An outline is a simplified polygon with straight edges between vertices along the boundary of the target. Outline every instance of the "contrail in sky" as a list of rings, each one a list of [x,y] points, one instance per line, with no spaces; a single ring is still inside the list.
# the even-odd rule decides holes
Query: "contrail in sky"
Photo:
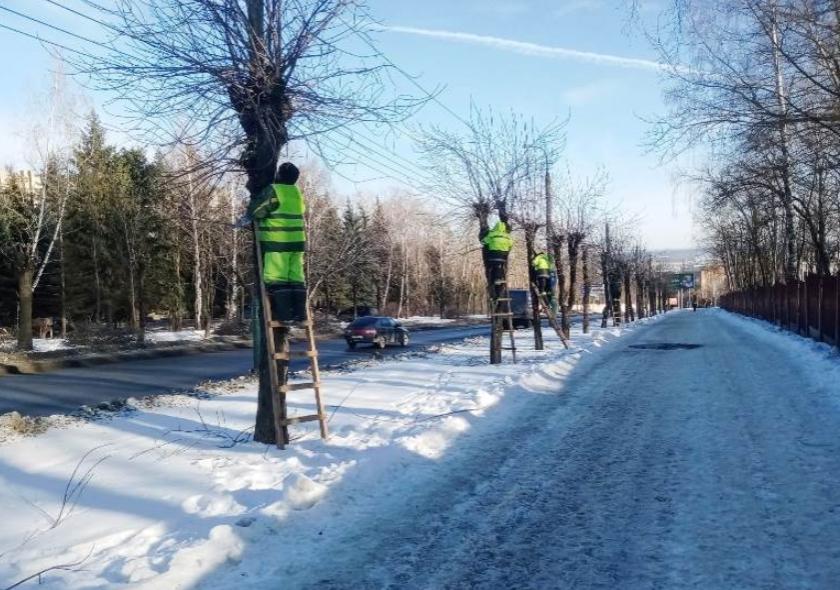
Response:
[[[470,33],[428,29],[400,26],[384,26],[384,31],[422,36],[491,47],[525,55],[550,58],[567,59],[628,68],[662,71],[668,70],[669,66],[650,60],[631,58],[544,45]]]

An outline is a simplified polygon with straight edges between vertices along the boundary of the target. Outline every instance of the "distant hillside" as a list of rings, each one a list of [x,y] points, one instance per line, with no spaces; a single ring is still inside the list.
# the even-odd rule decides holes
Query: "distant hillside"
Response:
[[[711,261],[711,257],[705,250],[698,248],[688,248],[686,249],[670,249],[654,251],[652,253],[654,262],[661,264],[668,270],[676,271],[683,270],[693,270],[703,266]]]

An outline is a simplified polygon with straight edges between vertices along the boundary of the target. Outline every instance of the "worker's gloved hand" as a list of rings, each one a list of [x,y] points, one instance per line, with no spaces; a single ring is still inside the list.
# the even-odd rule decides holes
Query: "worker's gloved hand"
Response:
[[[246,213],[238,220],[234,224],[234,228],[247,228],[254,222],[250,214]]]

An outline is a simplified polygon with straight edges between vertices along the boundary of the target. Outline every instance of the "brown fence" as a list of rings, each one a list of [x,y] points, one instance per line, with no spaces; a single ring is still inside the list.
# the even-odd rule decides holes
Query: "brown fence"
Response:
[[[781,327],[812,338],[840,346],[840,277],[811,275],[804,281],[798,281],[784,285],[761,287],[730,293],[720,297],[720,306],[726,310],[770,321]]]

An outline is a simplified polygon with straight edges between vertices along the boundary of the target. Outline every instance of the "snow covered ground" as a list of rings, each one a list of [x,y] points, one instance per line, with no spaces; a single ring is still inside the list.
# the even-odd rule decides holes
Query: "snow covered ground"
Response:
[[[293,446],[284,452],[248,441],[255,405],[256,385],[250,378],[209,386],[195,396],[173,396],[165,406],[134,403],[135,411],[91,423],[60,424],[39,437],[13,440],[0,447],[0,518],[0,587],[43,570],[42,588],[110,588],[114,587],[187,588],[199,583],[211,587],[218,570],[235,571],[251,544],[264,541],[279,552],[288,552],[291,538],[296,552],[316,549],[325,528],[352,524],[357,499],[373,497],[380,485],[398,476],[411,486],[411,469],[442,459],[461,435],[478,423],[505,419],[493,410],[505,396],[515,405],[521,392],[555,390],[580,358],[597,352],[621,334],[619,330],[604,330],[589,336],[575,335],[576,349],[564,352],[553,334],[547,334],[547,351],[533,352],[529,332],[519,331],[520,363],[491,367],[487,362],[487,343],[483,337],[460,345],[442,347],[439,353],[410,354],[385,362],[373,362],[352,372],[326,374],[324,380],[332,437],[323,443],[314,429],[293,428]],[[312,401],[305,391],[292,399],[292,413],[312,413]]]
[[[151,330],[147,331],[145,336],[147,341],[153,343],[189,342],[200,341],[205,339],[205,330],[192,330],[186,329],[181,331],[161,330]]]
[[[33,350],[36,352],[50,352],[60,350],[66,350],[72,348],[66,339],[54,338],[49,339],[45,338],[33,338]],[[14,351],[17,343],[16,340],[9,339],[0,344],[0,350],[10,352]]]
[[[313,429],[293,428],[294,444],[284,452],[247,440],[254,412],[255,386],[248,378],[208,387],[196,396],[175,396],[165,407],[137,404],[133,412],[97,422],[66,425],[36,437],[0,445],[0,588],[44,569],[42,588],[553,588],[832,588],[840,575],[840,387],[840,361],[829,348],[717,310],[679,311],[625,330],[597,330],[590,336],[574,335],[574,350],[563,351],[553,334],[546,334],[549,351],[532,351],[527,332],[519,331],[520,363],[488,366],[485,339],[442,347],[439,354],[412,354],[324,378],[332,438],[324,443]],[[306,391],[291,400],[295,412],[313,412]]]

